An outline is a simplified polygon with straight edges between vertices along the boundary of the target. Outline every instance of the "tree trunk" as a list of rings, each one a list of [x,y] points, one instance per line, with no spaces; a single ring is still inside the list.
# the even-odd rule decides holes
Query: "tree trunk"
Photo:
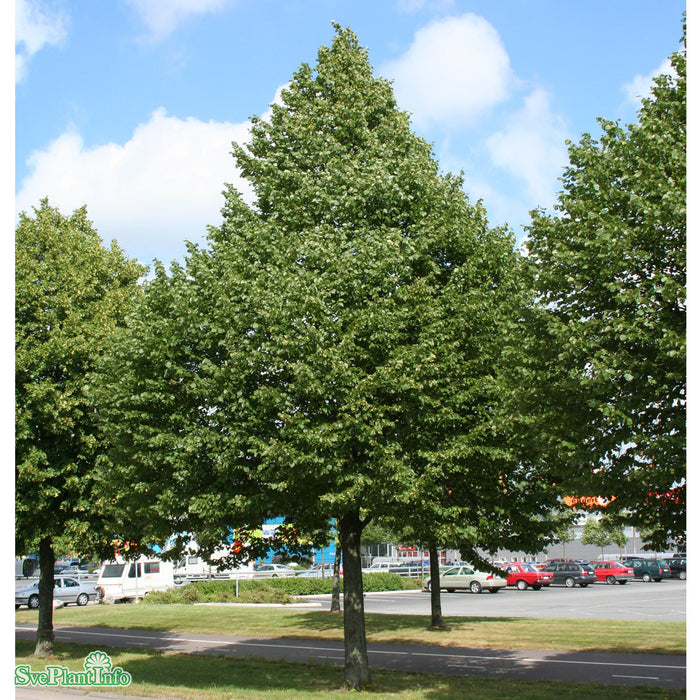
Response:
[[[330,612],[335,613],[340,613],[340,567],[342,548],[339,541],[336,541],[336,550],[333,569],[333,582],[331,603]]]
[[[41,538],[39,551],[40,559],[39,600],[37,639],[34,656],[44,658],[52,656],[54,635],[53,626],[53,608],[54,570],[55,558],[50,538]]]
[[[439,629],[443,628],[443,622],[441,608],[441,603],[439,579],[439,563],[437,546],[434,543],[429,546],[430,572],[430,579],[431,585],[430,589],[431,603],[431,629]]]
[[[344,672],[344,682],[350,688],[359,689],[370,683],[370,676],[366,642],[364,612],[363,588],[360,549],[360,540],[363,527],[358,510],[344,516],[340,521],[340,537],[342,545],[343,571],[345,667]]]

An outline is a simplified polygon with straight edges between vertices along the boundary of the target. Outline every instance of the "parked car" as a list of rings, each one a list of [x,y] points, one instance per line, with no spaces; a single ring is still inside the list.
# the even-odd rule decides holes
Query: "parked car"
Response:
[[[507,584],[505,579],[496,575],[476,570],[469,566],[464,565],[450,568],[440,573],[439,587],[453,593],[457,589],[467,589],[474,593],[479,593],[485,589],[492,593],[498,592],[501,588],[505,588]],[[423,590],[430,591],[432,586],[430,578],[426,578],[423,584]]]
[[[567,562],[550,563],[540,571],[547,573],[551,573],[553,577],[552,583],[566,586],[571,588],[578,584],[581,588],[597,581],[597,577],[594,570],[590,565],[569,561]]]
[[[84,606],[91,600],[98,598],[94,584],[83,582],[69,576],[55,576],[54,581],[54,588],[53,597],[54,601],[60,601],[65,604],[74,603],[79,606]],[[37,581],[34,585],[16,588],[15,597],[15,606],[17,610],[22,604],[36,610],[39,606],[39,590]]]
[[[324,563],[323,567],[319,564],[315,564],[306,570],[296,574],[296,577],[303,578],[332,578],[334,565],[333,563]],[[342,565],[339,573],[342,575]]]
[[[390,569],[395,568],[402,564],[398,561],[384,561],[382,562],[376,562],[367,567],[362,568],[362,573],[385,573],[390,571]]]
[[[253,578],[257,579],[262,578],[267,578],[288,577],[295,576],[295,572],[292,567],[282,564],[261,564],[255,566],[254,569]]]
[[[553,575],[549,572],[543,572],[539,570],[531,563],[517,562],[496,562],[495,565],[504,571],[506,580],[509,586],[514,586],[520,590],[524,590],[530,587],[535,590],[539,590],[543,587],[549,586],[553,580]]]
[[[676,557],[675,557],[662,560],[668,565],[671,572],[671,578],[678,578],[682,580],[686,580],[686,558]]]
[[[671,578],[671,571],[668,565],[661,560],[642,558],[626,558],[621,562],[634,569],[634,578],[639,578],[646,582],[654,581],[659,582],[665,578]]]
[[[625,584],[634,578],[634,572],[633,568],[624,563],[609,561],[605,560],[589,562],[594,569],[599,582],[604,582],[611,585],[616,583]]]

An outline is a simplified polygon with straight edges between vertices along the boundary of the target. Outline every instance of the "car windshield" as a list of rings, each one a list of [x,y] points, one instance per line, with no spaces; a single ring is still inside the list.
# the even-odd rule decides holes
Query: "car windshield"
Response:
[[[120,578],[124,570],[125,564],[109,564],[104,566],[102,578]]]

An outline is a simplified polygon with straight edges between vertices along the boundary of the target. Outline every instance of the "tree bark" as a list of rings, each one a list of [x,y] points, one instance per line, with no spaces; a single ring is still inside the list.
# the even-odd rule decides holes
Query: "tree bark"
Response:
[[[52,656],[54,635],[53,626],[53,607],[54,573],[55,556],[50,538],[41,538],[39,550],[40,562],[39,597],[37,640],[34,656],[44,658]]]
[[[367,653],[365,629],[363,589],[360,548],[360,541],[363,525],[357,510],[344,516],[340,521],[340,537],[342,545],[344,612],[344,634],[345,656],[344,681],[347,686],[354,689],[359,689],[370,683],[369,661]]]
[[[439,563],[437,546],[432,543],[429,547],[430,573],[430,579],[431,585],[430,589],[431,603],[431,629],[438,629],[443,628],[443,622],[441,608],[441,603],[439,579]]]
[[[340,613],[340,567],[342,548],[339,541],[336,541],[336,550],[333,569],[333,582],[331,603],[330,612],[335,613]]]

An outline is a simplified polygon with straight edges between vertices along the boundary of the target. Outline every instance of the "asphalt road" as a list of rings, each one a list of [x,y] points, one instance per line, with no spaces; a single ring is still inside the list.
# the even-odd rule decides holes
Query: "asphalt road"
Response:
[[[548,617],[664,621],[686,621],[686,581],[672,580],[657,582],[631,581],[624,585],[592,584],[585,588],[568,589],[562,586],[552,586],[536,591],[529,589],[521,591],[510,587],[495,594],[484,592],[476,595],[463,590],[452,593],[441,592],[442,616]],[[430,601],[428,592],[412,591],[365,595],[365,611],[373,613],[430,615]],[[330,596],[318,596],[313,598],[321,603],[322,609],[330,609]]]
[[[453,675],[464,675],[527,680],[547,679],[581,683],[596,683],[612,685],[650,685],[671,688],[683,688],[686,684],[686,656],[671,656],[530,650],[510,650],[399,644],[367,644],[370,663],[373,668]],[[55,630],[55,640],[93,645],[97,648],[122,647],[139,647],[173,652],[221,655],[230,657],[251,656],[305,662],[324,662],[342,666],[344,658],[342,642],[319,640],[268,639],[213,635],[136,630],[57,626]],[[16,624],[16,639],[35,639],[35,624]]]

